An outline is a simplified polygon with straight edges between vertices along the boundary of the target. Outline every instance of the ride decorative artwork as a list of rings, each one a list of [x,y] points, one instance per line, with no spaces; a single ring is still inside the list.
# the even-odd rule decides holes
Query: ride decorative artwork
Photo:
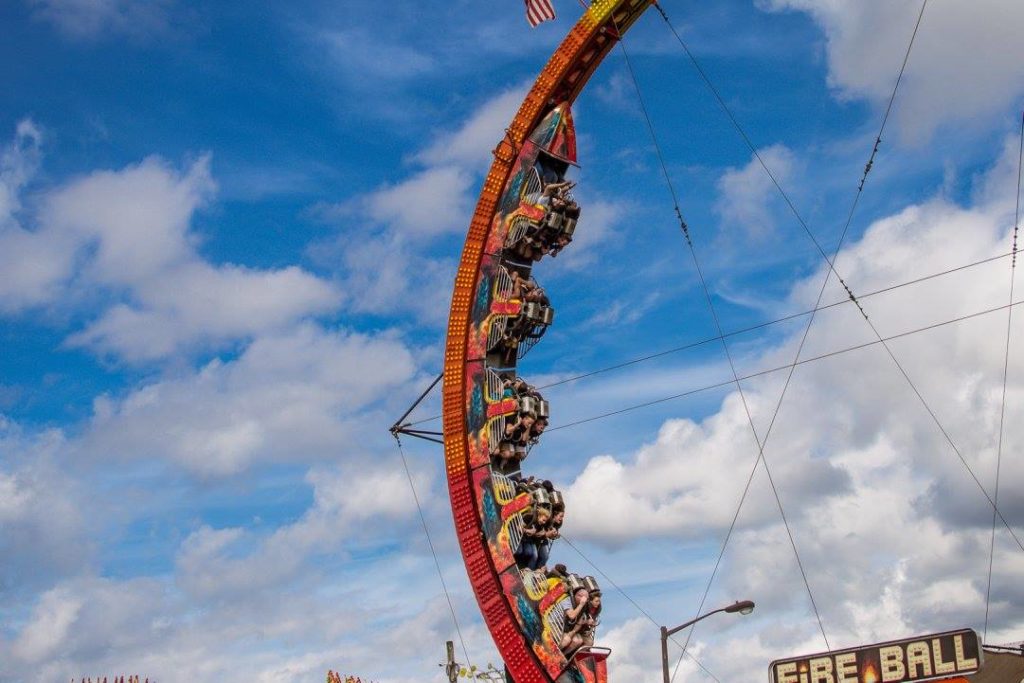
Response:
[[[600,606],[600,590],[594,579],[569,573],[562,564],[548,571],[547,558],[567,508],[553,484],[523,475],[522,464],[543,433],[548,417],[548,404],[538,392],[517,374],[517,363],[554,321],[555,311],[532,271],[535,263],[559,253],[571,243],[580,213],[565,175],[577,154],[571,105],[595,69],[625,30],[651,5],[651,0],[598,0],[593,2],[543,69],[497,148],[468,231],[453,293],[445,356],[443,409],[446,468],[455,524],[467,571],[485,621],[514,683],[601,683],[607,679],[606,649],[593,647]]]

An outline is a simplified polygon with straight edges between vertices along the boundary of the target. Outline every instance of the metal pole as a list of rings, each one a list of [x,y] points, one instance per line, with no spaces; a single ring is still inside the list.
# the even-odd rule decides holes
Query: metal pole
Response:
[[[446,674],[450,683],[456,683],[458,675],[459,668],[454,659],[454,642],[449,640],[450,641],[446,641],[447,658],[446,665]]]
[[[737,602],[730,606],[714,610],[697,617],[671,629],[661,626],[661,639],[663,670],[663,683],[671,683],[668,667],[668,662],[667,643],[668,637],[714,614],[721,612],[732,612],[741,611],[745,614],[753,610],[755,604],[750,601],[744,601],[742,602]]]
[[[394,435],[401,427],[403,422],[408,416],[424,399],[442,378],[443,376],[443,372],[436,377],[430,385],[398,420],[394,424],[389,430]]]
[[[667,638],[668,640],[668,630],[663,625],[661,628],[661,648],[663,671],[663,683],[670,683],[669,668]]]

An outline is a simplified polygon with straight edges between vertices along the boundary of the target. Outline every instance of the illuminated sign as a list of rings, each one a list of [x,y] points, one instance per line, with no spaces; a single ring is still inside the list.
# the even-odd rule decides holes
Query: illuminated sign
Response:
[[[977,672],[982,662],[982,653],[978,636],[973,630],[965,629],[830,652],[773,661],[770,666],[770,683],[896,683],[951,679]]]

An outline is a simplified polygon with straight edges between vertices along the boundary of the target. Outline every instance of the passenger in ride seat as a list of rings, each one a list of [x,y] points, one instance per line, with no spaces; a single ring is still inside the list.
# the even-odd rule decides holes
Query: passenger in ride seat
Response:
[[[510,375],[503,378],[503,386],[505,390],[505,397],[513,397],[517,398],[523,395],[528,395],[533,390],[531,386],[520,377]]]
[[[493,455],[493,466],[495,470],[502,474],[509,474],[519,470],[519,461],[514,445],[511,441],[505,440],[500,443],[497,451]]]
[[[554,180],[546,183],[539,199],[534,203],[551,207],[554,210],[562,210],[565,205],[564,193],[573,187],[575,183],[567,180],[561,181],[557,181],[557,175]]]
[[[507,422],[505,428],[505,438],[515,444],[527,444],[529,440],[532,428],[537,418],[537,414],[532,411],[518,413],[518,419],[514,422]]]
[[[584,628],[580,632],[583,645],[588,647],[593,645],[597,626],[600,623],[599,618],[601,611],[601,593],[600,588],[590,591],[588,602],[580,621],[586,621]]]
[[[556,257],[560,251],[566,247],[571,241],[571,237],[563,233],[559,233],[554,242],[548,249],[547,251],[552,257]]]
[[[535,506],[534,510],[524,516],[523,536],[519,548],[514,554],[519,569],[533,570],[537,569],[538,541],[541,537],[544,528],[550,520],[551,514],[550,509],[542,506]]]
[[[549,423],[549,418],[543,416],[539,416],[534,423],[533,427],[531,428],[529,441],[532,446],[539,442],[539,438],[543,434]]]
[[[524,298],[527,303],[534,302],[538,303],[543,306],[550,306],[550,300],[544,289],[537,285],[535,288],[528,292]]]
[[[553,566],[553,569],[547,571],[547,577],[550,579],[564,580],[568,575],[568,571],[566,565],[560,563]]]
[[[521,464],[528,456],[528,450],[526,446],[521,444],[516,444],[514,448],[514,452],[517,463]]]
[[[579,587],[572,593],[572,602],[573,606],[565,611],[565,629],[559,645],[563,652],[568,654],[583,645],[583,637],[579,634],[587,625],[587,620],[584,613],[589,601],[589,591],[584,587]]]
[[[512,285],[509,296],[510,299],[522,299],[526,292],[536,287],[536,282],[531,278],[522,277],[518,271],[512,270],[511,275]]]
[[[554,540],[560,537],[559,531],[564,519],[564,505],[561,501],[560,493],[557,498],[559,502],[553,504],[552,508],[553,512],[551,518],[541,531],[536,542],[537,546],[537,556],[535,569],[547,573],[546,563],[550,555],[551,546]]]
[[[513,363],[517,353],[519,345],[527,335],[531,333],[537,322],[521,309],[520,314],[515,317],[507,327],[502,340],[508,355],[503,362]],[[545,292],[533,279],[527,280],[519,279],[513,283],[512,295],[520,299],[524,308],[531,303],[536,303],[546,307],[550,305],[550,301]]]
[[[518,260],[526,262],[535,262],[540,260],[545,254],[545,249],[542,244],[529,237],[524,237],[514,244],[510,250],[513,256]]]

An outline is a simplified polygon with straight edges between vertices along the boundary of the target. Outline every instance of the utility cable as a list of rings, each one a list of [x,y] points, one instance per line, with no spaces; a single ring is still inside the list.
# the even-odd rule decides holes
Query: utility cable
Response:
[[[453,603],[433,544],[422,508],[400,439],[396,433],[395,439],[409,483],[428,545],[432,554],[435,565],[451,614],[468,666],[472,663],[458,621]]]
[[[554,381],[537,387],[539,391],[634,365],[705,345],[720,340],[722,336],[711,336],[703,339],[631,359]],[[1016,255],[1017,250],[989,257],[872,291],[857,296],[861,300],[923,282],[972,268]],[[836,307],[851,303],[848,297],[813,308],[749,326],[726,332],[723,337],[737,336]],[[407,424],[408,428],[440,419],[441,415],[437,414]]]
[[[1001,517],[996,500],[991,497],[977,478],[959,449],[927,401],[872,322],[852,291],[835,269],[834,260],[829,260],[788,197],[762,159],[739,124],[690,51],[669,21],[663,10],[658,6],[659,11],[683,48],[717,98],[731,120],[785,200],[787,204],[829,265],[830,272],[834,272],[850,298],[857,306],[865,320],[883,346],[893,362],[908,384],[968,473],[993,507],[993,517]],[[893,94],[886,111],[882,126],[883,129],[891,111],[896,89],[903,74],[912,46],[920,25],[928,0],[923,1]],[[871,169],[881,141],[881,130],[880,132],[866,166],[848,217],[844,233],[848,228],[868,174]],[[1015,233],[1018,227],[1018,221],[1015,221]],[[997,465],[997,488],[999,474]],[[1003,523],[1010,529],[1004,518]]]
[[[835,269],[833,261],[829,259],[797,210],[766,165],[760,158],[748,137],[691,53],[661,8],[656,5],[672,31],[703,77],[730,118],[754,153],[785,200],[791,211],[829,265],[830,272],[835,273],[841,284],[843,284],[852,301],[856,303],[863,317],[919,401],[963,466],[1005,525],[1010,529],[1009,525],[999,512],[995,502],[973,471],[963,454],[941,422],[936,414],[877,329],[864,310],[855,296]],[[922,19],[928,0],[924,0],[907,52],[908,56]],[[1024,547],[1014,534],[1015,539],[1024,552]],[[865,175],[870,171],[870,167],[865,167]]]
[[[619,41],[619,45],[635,88],[638,100],[659,159],[666,183],[670,192],[679,226],[687,244],[720,340],[737,388],[758,452],[754,467],[759,463],[764,467],[801,575],[827,649],[831,650],[822,619],[779,494],[764,451],[771,429],[771,424],[764,439],[759,438],[754,421],[718,316],[716,312],[707,282],[699,262],[689,229],[682,215],[676,193],[651,119],[642,95],[641,89],[623,42]],[[697,609],[696,616],[700,615],[710,589],[710,581]],[[690,627],[683,649],[684,654],[694,629]],[[781,395],[776,413],[782,402]]]
[[[630,596],[613,580],[580,550],[569,538],[562,534],[561,537],[570,547],[606,581],[641,613],[645,617],[656,627],[660,629],[661,625],[641,606]],[[721,682],[709,669],[691,654],[686,652],[684,647],[682,657],[686,656],[692,661],[711,678],[719,683]],[[668,636],[671,641],[679,647],[683,647],[673,636]]]
[[[671,22],[667,14],[660,4],[655,3],[654,6],[688,57],[698,73],[721,107],[790,210],[853,302],[860,306],[853,292],[835,268],[834,259],[830,258],[814,235],[791,199],[767,164],[763,159],[751,139],[737,119],[719,91]],[[924,0],[905,54],[901,68],[873,150],[865,168],[847,223],[848,228],[867,176],[873,165],[874,159],[881,141],[881,135],[887,122],[896,93],[903,74],[928,1]],[[867,318],[866,312],[861,313]]]
[[[880,340],[874,340],[832,351],[827,353],[797,361],[796,365],[803,365],[894,340],[968,320],[1024,304],[1024,300],[1020,300],[1008,305],[1003,305],[964,315],[886,337]],[[565,429],[693,395],[708,390],[725,387],[733,384],[734,380],[729,379],[678,394],[628,406],[624,408],[549,428],[546,433]],[[996,511],[999,518],[1012,536],[1020,549],[1024,552],[1024,544],[1013,530],[968,464],[963,462],[969,474],[979,489]],[[793,364],[788,364],[751,373],[740,377],[740,382],[791,368]]]
[[[1007,312],[1007,327],[1002,384],[1002,394],[1000,412],[995,484],[993,499],[994,505],[998,504],[1002,450],[1003,444],[1008,370],[1012,324],[1012,306]],[[1019,230],[1022,165],[1024,165],[1024,114],[1022,114],[1016,195],[1013,237],[1013,251],[1016,252]],[[996,525],[996,516],[994,507],[990,545],[983,639],[987,638],[987,631],[989,622]],[[1009,299],[1012,304],[1014,294],[1016,255],[1011,263]]]

